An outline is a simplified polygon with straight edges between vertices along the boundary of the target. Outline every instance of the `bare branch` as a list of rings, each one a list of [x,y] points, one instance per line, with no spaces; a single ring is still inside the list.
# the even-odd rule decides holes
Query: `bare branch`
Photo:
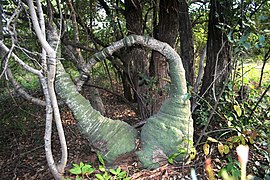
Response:
[[[46,156],[50,169],[53,174],[55,179],[60,180],[62,177],[67,160],[67,147],[63,129],[60,114],[56,96],[54,85],[56,70],[56,52],[59,42],[60,36],[58,36],[56,30],[52,24],[51,28],[49,32],[51,44],[48,43],[39,25],[37,15],[34,6],[33,1],[27,0],[33,25],[35,31],[40,43],[41,43],[43,48],[45,49],[48,56],[48,66],[47,79],[41,78],[42,85],[46,101],[46,121],[45,140],[45,144]],[[60,163],[56,165],[53,158],[51,147],[51,139],[52,117],[53,113],[57,129],[58,135],[60,140],[61,150],[61,158]],[[43,16],[43,14],[39,14],[39,16]],[[38,0],[37,3],[41,3]]]
[[[19,63],[23,68],[30,72],[39,76],[40,77],[42,75],[40,70],[35,69],[28,65],[18,57],[18,56],[11,52],[11,57],[13,57],[15,61]],[[0,41],[0,49],[4,51],[3,52],[7,53],[11,50],[7,47],[6,47],[4,43],[2,42],[4,41]]]
[[[47,55],[53,56],[50,58],[55,58],[56,56],[55,51],[53,49],[46,40],[46,39],[43,34],[38,21],[37,15],[35,10],[34,5],[32,0],[27,0],[28,4],[31,17],[32,23],[33,23],[33,27],[39,40],[42,45],[42,46],[46,51],[49,54]]]

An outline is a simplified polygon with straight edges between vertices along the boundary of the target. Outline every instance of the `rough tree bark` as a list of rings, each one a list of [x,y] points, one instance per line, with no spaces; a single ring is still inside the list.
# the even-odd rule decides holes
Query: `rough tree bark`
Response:
[[[189,15],[188,9],[188,5],[186,0],[180,0],[180,13],[179,22],[180,42],[180,56],[181,56],[186,73],[186,78],[189,85],[193,87],[194,83],[194,44],[192,27]]]
[[[179,24],[179,5],[180,5],[179,1],[174,1],[160,0],[159,5],[159,21],[158,28],[157,37],[153,37],[159,40],[167,43],[174,48],[175,47],[176,37],[178,36]],[[158,85],[158,91],[155,98],[156,98],[155,102],[154,102],[152,110],[153,114],[157,113],[159,110],[163,102],[167,96],[164,88],[167,83],[166,79],[168,79],[168,65],[166,59],[163,55],[158,52],[153,52],[152,63],[149,63],[154,66],[152,66],[150,72],[154,72],[153,76],[157,77]]]
[[[204,72],[208,73],[204,73],[202,86],[200,92],[201,96],[206,94],[211,95],[215,98],[218,94],[218,90],[219,91],[223,85],[224,80],[228,77],[230,59],[231,57],[231,46],[227,39],[226,33],[222,30],[219,26],[228,24],[229,20],[230,12],[232,4],[230,1],[211,0],[210,3],[211,4],[210,8],[208,28],[207,54],[206,64]],[[208,90],[211,89],[211,91]]]
[[[129,74],[126,74],[124,71],[124,76],[128,76],[127,77],[126,79],[130,79],[131,82],[133,87],[134,93],[134,97],[136,101],[138,104],[138,111],[139,109],[141,119],[145,119],[150,116],[146,108],[144,95],[146,92],[146,87],[143,85],[139,85],[139,76],[141,75],[145,75],[147,74],[146,65],[146,53],[143,47],[142,47],[138,45],[137,46],[128,48],[128,49],[129,50],[125,51],[124,59],[125,63],[124,63],[127,67]],[[141,0],[126,0],[125,3],[125,10],[126,26],[128,33],[128,34],[132,34],[143,35],[143,24],[142,13],[143,1]]]

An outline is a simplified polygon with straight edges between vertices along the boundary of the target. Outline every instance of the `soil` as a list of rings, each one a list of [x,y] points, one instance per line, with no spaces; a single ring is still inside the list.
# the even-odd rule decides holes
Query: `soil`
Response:
[[[45,156],[44,145],[44,138],[43,140],[45,126],[44,107],[37,106],[15,95],[1,99],[0,114],[0,167],[0,180],[18,180],[25,179],[29,180],[34,179],[49,180],[54,179],[48,168]],[[228,162],[227,158],[237,159],[236,152],[230,152],[226,157],[220,155],[216,147],[216,143],[209,143],[211,147],[211,151],[207,157],[203,152],[202,144],[196,147],[197,151],[196,158],[188,163],[185,162],[172,165],[167,164],[155,170],[144,170],[139,167],[137,161],[133,159],[129,161],[119,165],[123,170],[127,171],[128,176],[132,179],[190,179],[190,172],[192,168],[196,170],[197,177],[200,179],[209,179],[205,171],[205,167],[204,163],[207,158],[211,157],[213,170],[216,175]],[[92,152],[88,141],[81,135],[71,112],[67,107],[61,106],[60,108],[63,125],[68,148],[68,161],[65,173],[65,177],[75,178],[68,171],[72,166],[73,163],[78,163],[82,162],[89,163],[94,167],[98,167],[98,162],[96,154]],[[119,119],[127,122],[133,125],[140,121],[133,110],[119,98],[104,91],[100,91],[106,107],[107,112],[106,116],[115,119]],[[248,172],[254,172],[254,166],[258,173],[262,172],[259,176],[263,177],[262,165],[267,165],[267,160],[255,149],[251,147],[250,154],[250,160],[248,168]],[[55,126],[53,128],[52,147],[56,162],[60,156],[60,148]],[[195,128],[195,135],[200,134],[201,129]],[[94,177],[89,178],[94,180]],[[260,148],[259,144],[257,147]]]

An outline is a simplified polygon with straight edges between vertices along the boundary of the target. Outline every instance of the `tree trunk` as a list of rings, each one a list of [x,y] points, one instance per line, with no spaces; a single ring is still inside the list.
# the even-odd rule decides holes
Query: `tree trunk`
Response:
[[[159,9],[159,21],[157,37],[154,37],[159,40],[167,43],[174,48],[175,46],[176,38],[178,34],[179,26],[179,1],[174,1],[160,0]],[[157,113],[160,108],[160,107],[165,99],[168,95],[166,92],[165,87],[167,83],[166,79],[168,79],[168,65],[165,57],[158,52],[153,52],[152,59],[150,64],[153,65],[153,66],[150,71],[153,72],[158,81],[158,91],[155,95],[155,100],[153,106],[152,112]]]
[[[182,59],[184,68],[185,68],[186,74],[186,79],[189,85],[193,87],[194,83],[194,49],[193,34],[192,27],[188,11],[188,5],[186,0],[181,0],[180,3],[180,16],[179,21],[180,41],[180,50],[181,54],[180,55]]]
[[[228,1],[211,0],[210,3],[211,3],[209,17],[208,30],[207,53],[206,65],[204,70],[203,83],[200,92],[201,95],[211,95],[215,98],[219,90],[223,85],[224,80],[228,77],[229,65],[231,58],[231,48],[230,44],[227,40],[226,32],[217,26],[221,26],[221,24],[228,24],[227,20],[229,19],[231,6],[232,4]],[[211,94],[209,90],[213,91]]]
[[[147,89],[146,89],[145,85],[139,85],[139,76],[141,75],[145,75],[147,74],[146,67],[146,53],[143,47],[142,47],[138,45],[135,47],[130,47],[124,58],[126,62],[127,68],[130,73],[128,78],[132,78],[131,80],[133,84],[134,88],[134,97],[138,104],[138,109],[140,113],[140,118],[145,119],[150,116],[149,115],[145,102],[144,94],[145,94]],[[143,28],[142,9],[143,5],[141,0],[126,0],[125,3],[125,11],[126,25],[128,33],[128,34],[132,34],[143,35]]]

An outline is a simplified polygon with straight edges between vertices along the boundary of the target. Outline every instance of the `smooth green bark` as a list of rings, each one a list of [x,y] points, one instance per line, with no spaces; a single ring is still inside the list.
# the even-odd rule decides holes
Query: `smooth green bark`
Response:
[[[90,102],[86,99],[77,91],[75,86],[68,75],[63,68],[62,64],[58,63],[58,68],[56,80],[56,84],[57,92],[60,96],[66,103],[72,111],[75,118],[77,120],[82,133],[86,136],[94,149],[96,151],[102,155],[109,165],[113,164],[114,160],[123,155],[131,152],[135,150],[136,146],[135,139],[136,141],[137,132],[135,129],[126,123],[118,120],[112,120],[103,116],[99,112],[92,108]]]

